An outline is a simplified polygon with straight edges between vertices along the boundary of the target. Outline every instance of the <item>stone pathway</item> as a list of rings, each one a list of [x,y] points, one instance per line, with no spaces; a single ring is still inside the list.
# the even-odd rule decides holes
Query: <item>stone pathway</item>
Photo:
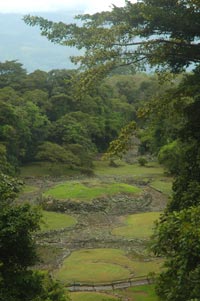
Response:
[[[133,280],[121,282],[115,282],[106,284],[102,284],[86,285],[82,284],[74,283],[74,285],[68,286],[67,287],[70,292],[90,291],[105,291],[118,289],[122,289],[135,286],[150,284],[152,283],[152,280],[146,279],[142,279],[138,280]]]

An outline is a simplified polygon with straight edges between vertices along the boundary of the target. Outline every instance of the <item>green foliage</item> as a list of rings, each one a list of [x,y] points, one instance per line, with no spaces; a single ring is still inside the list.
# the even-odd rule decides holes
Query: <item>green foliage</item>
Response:
[[[136,124],[133,120],[132,122],[127,125],[127,126],[123,128],[119,134],[118,138],[110,143],[109,147],[103,158],[105,159],[109,159],[111,160],[115,158],[120,158],[130,149],[131,141],[131,137],[132,139],[136,129]]]
[[[1,61],[0,66],[0,88],[3,88],[8,86],[13,88],[15,89],[19,89],[22,83],[26,76],[26,70],[22,68],[22,64],[16,61],[7,61],[3,63]]]
[[[138,162],[140,166],[145,166],[148,162],[146,158],[142,157],[140,157],[139,159],[138,157]]]
[[[61,70],[54,70],[47,72],[37,70],[27,75],[25,70],[24,74],[20,80],[18,87],[4,85],[0,90],[0,119],[1,123],[0,130],[0,139],[2,147],[2,167],[4,171],[12,173],[16,171],[19,164],[31,162],[37,159],[37,153],[38,147],[44,147],[47,140],[48,141],[66,149],[62,152],[72,152],[71,156],[75,156],[77,164],[84,170],[88,168],[91,170],[93,157],[96,151],[104,151],[112,139],[117,137],[121,126],[129,122],[132,116],[133,107],[129,104],[118,94],[117,98],[113,96],[113,88],[105,83],[97,88],[93,94],[88,94],[80,101],[75,101],[72,80],[77,71]],[[0,72],[4,73],[4,62],[0,66]],[[13,67],[13,76],[18,76],[17,70]],[[11,165],[14,166],[13,171]]]
[[[0,173],[0,206],[4,207],[5,204],[10,203],[15,199],[17,195],[20,191],[22,187],[22,182],[14,178],[2,173]]]
[[[54,125],[53,124],[52,134],[52,138],[59,143],[72,144],[79,144],[83,146],[87,150],[91,149],[91,150],[95,148],[88,134],[88,130],[89,124],[86,127],[83,119],[83,122],[77,118],[76,119],[77,114],[74,116],[70,114],[66,114],[56,121]],[[89,122],[90,122],[90,118],[87,114],[84,119]],[[82,113],[80,117],[83,117],[84,113]]]
[[[140,68],[147,64],[151,66],[158,66],[176,71],[193,63],[199,63],[199,44],[193,42],[199,39],[199,3],[195,0],[191,1],[189,0],[182,2],[164,0],[161,3],[156,0],[151,1],[146,0],[135,3],[126,0],[124,7],[120,7],[114,6],[110,12],[104,12],[91,15],[87,14],[75,17],[81,21],[81,25],[73,24],[66,24],[62,22],[56,23],[40,17],[32,16],[25,16],[24,20],[28,25],[40,27],[41,34],[47,37],[50,41],[69,46],[74,46],[80,49],[84,48],[85,53],[81,56],[73,58],[73,62],[81,64],[85,71],[79,78],[81,88],[79,92],[83,93],[90,86],[95,84],[114,68],[126,65],[133,65]]]
[[[46,112],[49,108],[50,104],[49,105],[48,93],[46,91],[42,90],[36,88],[36,89],[27,91],[23,94],[23,98],[25,102],[29,102],[28,101],[33,103],[40,108],[40,110],[44,115]]]
[[[1,285],[0,298],[1,300],[18,301],[24,300],[41,301],[65,301],[70,300],[62,286],[56,281],[51,278],[47,273],[35,271],[27,271],[26,273],[24,272],[22,276],[17,274],[12,278],[13,283],[10,286],[7,282],[3,288]]]
[[[8,162],[7,157],[7,153],[5,145],[1,144],[0,145],[0,172],[1,172],[5,174],[7,174],[14,175],[15,171],[15,168]]]
[[[36,149],[36,145],[42,141],[47,135],[48,121],[46,117],[41,114],[39,109],[36,105],[29,101],[26,102],[19,98],[16,92],[13,92],[13,97],[7,101],[7,96],[8,98],[11,90],[2,89],[1,97],[2,97],[1,103],[0,118],[1,122],[0,131],[0,139],[6,147],[6,153],[8,162],[13,165],[22,160],[23,161],[33,159]]]
[[[166,258],[165,267],[166,268],[161,274],[158,280],[157,293],[162,300],[172,301],[179,300],[191,300],[199,297],[199,282],[197,280],[199,276],[200,264],[200,247],[199,242],[200,236],[199,227],[200,220],[199,222],[200,207],[190,207],[192,208],[182,210],[179,212],[174,212],[163,216],[160,224],[158,224],[154,237],[155,243],[153,247],[155,253],[160,256],[164,256]]]
[[[160,150],[160,148],[176,140],[185,123],[185,110],[188,105],[194,101],[191,97],[187,97],[183,95],[179,95],[179,89],[178,84],[180,79],[175,78],[172,84],[166,92],[163,86],[163,92],[156,96],[152,99],[140,107],[138,111],[138,117],[142,126],[139,132],[139,136],[141,140],[141,144],[140,148],[145,154],[145,151],[149,151],[152,153],[157,155]]]
[[[70,150],[67,150],[63,147],[55,143],[53,143],[46,141],[40,147],[39,145],[37,156],[36,154],[36,159],[40,161],[46,161],[56,163],[54,162],[64,163],[64,164],[73,166],[74,165],[79,165],[80,163],[78,157],[73,154]]]
[[[32,300],[41,301],[70,301],[70,299],[64,288],[60,285],[60,283],[52,279],[52,278],[48,273],[40,272],[39,274],[41,278],[41,290],[40,295],[36,297],[37,298]]]
[[[110,142],[118,136],[121,128],[125,126],[131,121],[132,117],[136,118],[136,107],[143,98],[148,99],[153,92],[153,87],[157,87],[158,82],[156,77],[150,76],[144,74],[134,75],[114,75],[100,85],[91,93],[86,93],[79,102],[75,98],[75,91],[72,83],[75,75],[79,75],[77,71],[63,70],[53,70],[49,72],[37,70],[29,74],[24,71],[17,88],[13,85],[8,86],[5,84],[0,90],[0,119],[1,123],[0,130],[0,141],[4,150],[2,156],[2,167],[5,172],[15,173],[18,169],[19,165],[37,160],[38,147],[44,146],[47,141],[58,144],[60,146],[65,148],[65,151],[72,151],[81,170],[91,173],[93,166],[92,161],[96,152],[104,152],[107,148]],[[18,70],[13,66],[13,76],[18,76]],[[0,72],[4,73],[4,62],[0,66]],[[135,97],[131,101],[131,95]]]
[[[27,74],[26,79],[25,77],[24,83],[23,81],[25,91],[32,91],[34,92],[36,88],[36,92],[39,88],[39,91],[44,90],[44,91],[48,90],[49,85],[48,81],[49,81],[48,77],[48,73],[44,71],[39,70],[35,70],[34,72]]]
[[[15,204],[14,200],[19,190],[19,182],[16,180],[4,174],[0,174],[1,181],[0,182],[0,300],[19,301],[23,300],[52,301],[65,301],[66,297],[61,287],[46,274],[31,270],[31,266],[35,264],[37,260],[36,247],[33,235],[37,231],[39,230],[39,223],[41,216],[40,211],[35,207],[31,207],[30,204]]]
[[[181,146],[179,142],[178,141],[175,141],[163,146],[160,150],[158,154],[158,159],[159,163],[164,165],[166,167],[170,174],[174,175],[178,173],[180,169],[181,163]]]
[[[2,198],[1,200],[0,223],[0,258],[2,265],[0,268],[0,272],[2,276],[2,281],[0,284],[0,288],[2,300],[27,300],[28,296],[32,296],[38,293],[36,289],[38,281],[33,272],[27,268],[32,265],[36,262],[36,254],[34,241],[32,235],[32,233],[38,230],[38,225],[40,217],[36,209],[30,207],[30,205],[24,205],[20,206],[8,205],[5,203],[2,204]]]
[[[10,268],[14,274],[21,271],[25,268],[35,263],[36,257],[34,247],[34,242],[32,238],[31,233],[36,231],[40,227],[38,226],[40,215],[36,208],[31,208],[30,205],[16,206],[13,205],[9,206],[4,205],[1,211],[0,216],[1,224],[0,222],[1,242],[0,257],[3,263],[2,269],[3,273],[9,273]]]

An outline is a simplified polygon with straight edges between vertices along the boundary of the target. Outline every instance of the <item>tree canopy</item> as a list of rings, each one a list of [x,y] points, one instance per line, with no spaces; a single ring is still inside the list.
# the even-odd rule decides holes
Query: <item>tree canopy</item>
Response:
[[[2,86],[0,90],[0,152],[1,156],[0,165],[0,171],[14,175],[18,170],[19,165],[30,162],[46,160],[50,162],[51,155],[60,147],[68,152],[68,160],[66,160],[66,167],[86,168],[92,165],[92,160],[96,152],[100,152],[105,151],[111,141],[117,137],[121,128],[127,125],[132,119],[136,117],[136,108],[142,99],[150,98],[154,91],[154,87],[158,87],[158,80],[143,73],[139,75],[114,75],[96,87],[95,91],[84,94],[81,101],[77,101],[72,83],[75,73],[78,77],[78,71],[72,70],[54,70],[47,72],[37,70],[29,74],[22,68],[21,64],[14,61],[8,61],[0,64],[0,80],[2,77]],[[54,145],[47,157],[47,152],[41,156],[41,149],[47,149],[48,144],[52,146],[52,142]],[[17,82],[17,86],[13,84],[20,77],[21,80]],[[122,76],[124,89],[120,84]],[[9,72],[10,65],[13,72]],[[6,73],[6,81],[3,74]],[[24,76],[19,77],[19,73]],[[142,86],[146,86],[144,91]],[[133,86],[130,85],[134,82]]]
[[[72,57],[72,61],[80,65],[84,72],[82,79],[82,89],[86,88],[95,81],[100,79],[110,72],[114,68],[121,66],[134,64],[135,68],[149,66],[156,66],[159,68],[168,68],[174,71],[179,71],[192,64],[195,65],[200,62],[200,45],[199,41],[200,35],[199,31],[200,21],[200,6],[199,1],[195,0],[143,0],[136,3],[129,1],[125,1],[125,6],[121,7],[113,6],[112,11],[92,14],[79,15],[75,18],[79,21],[71,24],[66,24],[63,22],[53,22],[40,17],[32,16],[25,16],[23,21],[32,26],[39,26],[41,30],[41,34],[47,37],[50,41],[67,46],[74,46],[80,49],[84,49],[84,55],[75,57]]]

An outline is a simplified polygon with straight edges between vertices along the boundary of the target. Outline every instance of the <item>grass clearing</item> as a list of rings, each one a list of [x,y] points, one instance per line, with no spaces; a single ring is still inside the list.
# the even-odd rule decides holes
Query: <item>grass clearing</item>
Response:
[[[159,273],[162,267],[163,263],[163,259],[155,259],[157,260],[141,261],[137,261],[133,260],[134,270],[135,277],[141,277],[146,276],[150,273],[154,272],[155,273]]]
[[[27,177],[31,176],[34,177],[53,176],[53,177],[60,176],[74,176],[80,174],[80,171],[76,170],[69,169],[67,165],[65,166],[64,164],[58,163],[39,162],[35,162],[30,164],[25,165],[20,168],[20,177],[24,178]]]
[[[63,282],[73,282],[100,283],[113,281],[130,278],[134,269],[131,269],[132,261],[127,257],[123,251],[115,249],[84,249],[77,251],[73,252],[64,262],[62,266],[56,275],[59,280]]]
[[[128,238],[132,238],[145,239],[149,238],[151,236],[154,223],[159,217],[160,216],[160,212],[145,212],[147,213],[136,214],[130,215],[126,217],[124,217],[124,221],[125,225],[117,228],[113,229],[112,234]]]
[[[114,300],[118,301],[120,299],[116,297],[111,295],[111,294],[102,293],[90,292],[73,292],[75,293],[70,293],[69,295],[72,301],[114,301]]]
[[[172,178],[167,178],[165,179],[158,180],[160,179],[158,179],[150,183],[150,186],[155,189],[169,196],[170,195],[172,194]]]
[[[156,295],[155,290],[155,286],[153,285],[143,285],[141,286],[131,287],[123,290],[117,291],[118,295],[120,296],[122,300],[137,301],[158,301],[158,297]],[[92,300],[90,301],[96,301],[94,300],[96,299]]]
[[[41,227],[41,232],[44,232],[54,230],[58,230],[60,229],[74,226],[76,223],[77,222],[75,218],[69,215],[61,213],[52,212],[46,211],[42,211],[43,215]]]
[[[124,251],[117,249],[108,249],[83,249],[78,251],[74,251],[69,257],[64,260],[63,264],[59,270],[55,274],[56,278],[64,283],[71,283],[75,282],[88,283],[108,283],[119,280],[124,280],[135,277],[144,276],[151,272],[159,272],[161,262],[157,261],[144,261],[132,260],[127,257]]]
[[[109,166],[109,162],[100,160],[94,162],[95,169],[94,170],[96,175],[101,176],[119,176],[117,175],[124,176],[132,176],[136,178],[140,178],[159,177],[163,175],[164,171],[163,167],[158,164],[159,163],[153,162],[149,163],[145,166],[141,166],[138,164],[127,164],[123,161],[115,162],[119,164],[119,166],[117,167],[113,167]]]
[[[130,185],[123,183],[107,183],[109,184],[98,182],[99,183],[94,182],[93,184],[91,179],[91,185],[89,186],[84,184],[84,183],[72,181],[60,184],[55,186],[48,190],[44,193],[44,196],[51,196],[57,199],[70,199],[78,201],[91,201],[95,198],[100,197],[114,195],[120,193],[137,193],[141,192],[141,189],[135,186]]]

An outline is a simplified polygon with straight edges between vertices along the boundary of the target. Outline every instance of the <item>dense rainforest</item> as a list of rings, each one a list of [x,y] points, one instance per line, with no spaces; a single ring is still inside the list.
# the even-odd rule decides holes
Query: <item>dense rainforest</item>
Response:
[[[81,169],[86,172],[92,170],[92,161],[97,154],[105,152],[110,142],[117,138],[121,129],[133,120],[139,120],[137,112],[140,107],[144,107],[156,92],[157,95],[163,94],[169,85],[160,85],[156,75],[148,75],[144,73],[130,74],[128,69],[124,74],[113,74],[92,92],[88,93],[80,100],[75,99],[74,84],[75,70],[53,70],[49,72],[38,70],[28,74],[21,64],[15,61],[8,61],[0,63],[0,74],[1,128],[0,133],[1,149],[1,171],[14,175],[22,164],[42,161],[63,163],[68,168]],[[143,139],[143,151],[158,152],[159,148],[166,143],[167,138],[162,135],[163,140],[158,143],[154,141],[155,145],[148,145],[152,139],[145,128],[142,119],[140,128],[144,130]]]
[[[199,50],[199,22],[200,6],[197,0],[170,1],[145,0],[135,3],[127,1],[124,7],[120,8],[114,6],[112,11],[88,15],[81,15],[77,17],[81,21],[81,25],[52,22],[39,17],[26,16],[24,19],[27,24],[40,26],[41,31],[49,40],[63,45],[76,47],[85,51],[84,55],[71,59],[80,66],[81,71],[55,70],[48,72],[38,70],[28,75],[20,63],[13,61],[0,63],[0,111],[1,169],[2,173],[1,202],[0,270],[1,300],[64,300],[61,288],[55,289],[56,284],[49,277],[27,269],[35,260],[34,245],[31,234],[37,228],[38,214],[33,212],[31,207],[26,205],[14,206],[13,201],[18,188],[17,183],[4,174],[14,175],[20,165],[35,161],[62,162],[68,168],[77,168],[85,172],[92,172],[92,160],[96,154],[107,151],[112,157],[121,156],[127,148],[133,132],[140,140],[139,152],[143,155],[150,154],[158,157],[159,162],[163,164],[174,177],[173,192],[168,204],[155,229],[152,248],[154,254],[165,258],[165,268],[157,278],[156,291],[161,301],[199,300],[200,292],[199,280],[200,274],[200,227],[199,211],[200,192],[199,99],[200,63]],[[156,75],[135,74],[136,69],[143,70],[156,67]],[[19,246],[21,238],[27,253],[22,259],[21,248],[13,248],[13,243]],[[28,298],[25,289],[19,290],[28,286],[30,290]],[[49,279],[44,286],[45,277]],[[129,67],[134,65],[134,71]],[[176,73],[182,73],[177,78]],[[13,275],[17,276],[13,282]]]

